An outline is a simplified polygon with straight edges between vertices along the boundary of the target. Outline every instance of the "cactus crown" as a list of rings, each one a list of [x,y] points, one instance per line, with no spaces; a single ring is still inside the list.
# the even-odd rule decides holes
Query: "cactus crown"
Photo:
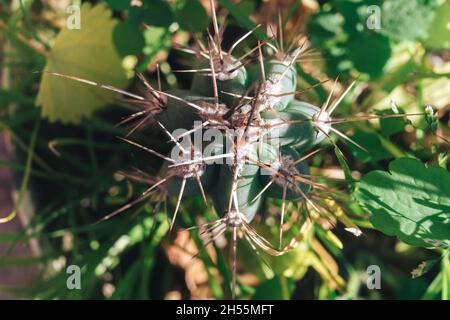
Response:
[[[249,36],[253,30],[240,39],[226,52],[221,47],[221,35],[215,14],[213,14],[214,35],[208,34],[208,46],[199,42],[200,49],[194,53],[200,59],[190,71],[195,72],[190,90],[174,90],[164,91],[155,89],[141,76],[149,93],[149,104],[141,111],[132,115],[124,121],[143,119],[157,122],[169,137],[174,146],[170,156],[165,156],[139,145],[151,153],[164,159],[165,163],[160,172],[163,183],[168,185],[168,194],[178,197],[172,220],[172,227],[183,196],[202,195],[205,201],[210,197],[220,218],[216,221],[201,226],[201,235],[206,245],[212,242],[229,229],[233,231],[233,246],[235,254],[237,237],[240,233],[255,249],[261,249],[272,255],[282,255],[289,250],[282,247],[282,227],[286,201],[311,202],[308,195],[315,187],[320,186],[309,178],[309,171],[306,159],[317,151],[305,156],[305,152],[318,145],[331,131],[330,114],[327,110],[329,101],[321,108],[296,100],[297,80],[296,62],[306,47],[304,42],[297,48],[281,51],[266,42],[258,42],[257,46],[242,57],[233,57],[232,52],[244,38]],[[282,199],[283,203],[281,211],[280,245],[278,249],[261,236],[249,225],[258,213],[266,197]],[[195,134],[208,135],[212,129],[216,138],[213,142],[203,140],[196,144],[192,142]],[[264,57],[265,45],[277,54],[268,58]],[[234,262],[233,297],[236,283]],[[170,131],[176,129],[185,131],[177,134]],[[183,147],[180,139],[189,141]]]

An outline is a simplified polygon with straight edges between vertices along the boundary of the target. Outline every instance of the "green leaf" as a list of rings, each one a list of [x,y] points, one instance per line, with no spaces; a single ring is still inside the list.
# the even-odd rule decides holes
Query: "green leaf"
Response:
[[[358,147],[353,144],[348,144],[350,150],[353,156],[359,159],[365,163],[375,163],[381,160],[389,159],[393,157],[384,147],[379,137],[376,133],[371,132],[367,132],[360,130],[356,130],[354,134],[351,137],[354,141],[366,149],[368,152]]]
[[[448,247],[450,243],[450,173],[439,166],[424,166],[419,160],[408,158],[400,158],[390,163],[389,172],[379,171],[373,171],[364,176],[360,183],[358,183],[354,195],[361,205],[372,213],[371,220],[374,227],[386,234],[396,236],[401,240],[411,245],[426,247]]]
[[[167,27],[173,23],[174,19],[171,7],[169,5],[166,1],[158,0],[154,0],[148,1],[145,1],[145,8],[143,12],[143,20],[150,25],[160,27]]]
[[[230,14],[236,21],[240,26],[250,30],[256,27],[256,25],[250,18],[250,17],[240,10],[241,9],[229,0],[219,0],[218,3],[223,7],[228,10]],[[257,28],[254,33],[259,37],[259,38],[264,39],[268,36],[263,32],[261,28]]]
[[[438,156],[438,162],[439,166],[440,166],[445,169],[446,167],[447,169],[448,159],[449,161],[448,157],[449,157],[448,151],[447,151],[440,153]]]
[[[255,12],[257,11],[257,5],[256,1],[252,0],[240,0],[239,2],[235,3],[236,8],[239,9],[240,12],[248,16],[250,16]]]
[[[438,296],[441,291],[442,287],[442,276],[443,272],[441,270],[441,272],[437,274],[437,275],[431,283],[426,290],[425,294],[420,298],[423,300],[430,300],[434,299]]]
[[[106,1],[111,8],[111,9],[119,11],[125,10],[125,9],[129,8],[130,4],[131,4],[131,0],[106,0]]]
[[[113,40],[116,48],[119,54],[123,57],[129,55],[137,55],[141,53],[145,45],[145,40],[143,35],[139,29],[131,26],[130,24],[124,23],[120,23],[114,28],[113,35]]]
[[[378,5],[378,0],[343,0],[341,1],[332,1],[325,6],[321,6],[321,11],[310,19],[309,28],[312,43],[323,51],[327,66],[328,72],[334,75],[338,74],[346,78],[355,69],[361,73],[365,73],[374,78],[381,76],[384,68],[392,53],[390,41],[388,37],[374,30],[369,30],[366,26],[366,22],[370,13],[367,6]]]
[[[103,5],[98,5],[94,7],[87,3],[81,7],[81,29],[62,29],[58,34],[43,73],[37,98],[36,104],[42,108],[42,115],[52,121],[61,121],[65,123],[79,123],[82,118],[90,116],[94,111],[105,105],[112,96],[111,92],[86,84],[52,75],[46,72],[55,72],[84,79],[102,84],[123,88],[127,87],[128,81],[119,56],[116,52],[112,40],[112,34],[117,22],[111,18],[111,12]]]
[[[139,71],[144,71],[153,58],[159,53],[163,52],[169,49],[171,45],[170,37],[170,33],[168,29],[159,27],[153,27],[151,26],[145,29],[144,32],[145,46],[143,51],[145,56],[138,68]]]
[[[383,3],[381,12],[382,20],[382,28],[380,32],[387,35],[391,38],[399,41],[410,40],[420,40],[426,38],[428,29],[433,19],[435,10],[437,6],[437,0],[387,0]]]
[[[353,182],[354,180],[352,176],[350,168],[344,154],[342,152],[338,147],[335,147],[334,150],[339,163],[344,172],[346,182]]]
[[[289,278],[282,276],[275,276],[271,279],[266,281],[259,285],[252,299],[255,300],[285,300],[289,299],[293,292],[295,288],[295,284],[293,280]]]
[[[336,35],[338,32],[342,32],[342,26],[344,22],[342,16],[336,14],[319,12],[318,14],[313,17],[310,25],[311,31],[311,37],[324,37]]]
[[[425,46],[438,49],[450,49],[450,1],[444,0],[442,5],[436,11],[434,19],[431,24],[428,30],[428,37],[425,42]]]
[[[177,13],[176,17],[178,23],[182,29],[187,30],[193,32],[202,32],[208,27],[210,19],[206,11],[203,7],[198,0],[185,0],[183,6]]]
[[[139,28],[141,25],[144,19],[145,12],[143,7],[133,6],[131,6],[128,11],[128,14],[126,22],[128,24],[133,28]]]
[[[345,0],[343,1],[334,1],[334,5],[340,14],[341,13],[345,18],[344,30],[351,35],[361,29],[366,22],[369,15],[369,11],[367,9],[368,6],[375,5],[379,5],[379,0]]]
[[[353,63],[354,67],[359,71],[369,74],[373,78],[380,76],[386,63],[391,55],[391,49],[389,39],[382,35],[375,33],[359,33],[351,36],[348,42],[349,58]]]
[[[404,116],[404,118],[382,118],[379,120],[381,129],[384,136],[389,137],[394,134],[398,133],[403,132],[407,122],[407,120]],[[405,113],[404,110],[396,107],[393,108],[381,110],[376,114],[381,115],[387,115],[400,114]]]
[[[16,102],[24,104],[33,105],[34,103],[33,99],[19,92],[11,90],[0,90],[0,108],[6,107],[10,105],[10,103]]]

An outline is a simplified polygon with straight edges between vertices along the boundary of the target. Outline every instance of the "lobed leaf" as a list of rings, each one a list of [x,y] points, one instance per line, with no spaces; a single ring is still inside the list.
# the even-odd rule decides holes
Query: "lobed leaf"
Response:
[[[365,175],[357,185],[354,195],[361,205],[372,213],[371,220],[375,228],[386,234],[396,236],[401,240],[411,245],[426,247],[448,247],[450,242],[450,172],[438,166],[431,166],[427,167],[418,160],[410,158],[400,158],[390,163],[389,172],[379,171],[373,171]]]
[[[81,29],[62,29],[58,34],[43,73],[37,98],[36,105],[42,108],[42,115],[52,121],[61,121],[65,123],[79,123],[83,117],[89,117],[93,112],[106,104],[111,96],[110,92],[86,84],[52,75],[47,72],[55,72],[84,79],[102,84],[114,86],[120,88],[124,88],[129,84],[122,66],[121,60],[113,45],[112,36],[113,30],[117,23],[111,16],[111,11],[103,5],[92,6],[86,3],[81,8]]]

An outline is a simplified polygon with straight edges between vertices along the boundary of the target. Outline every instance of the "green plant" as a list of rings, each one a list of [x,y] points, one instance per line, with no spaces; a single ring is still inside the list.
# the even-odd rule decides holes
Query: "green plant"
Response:
[[[133,104],[145,102],[145,107],[120,123],[136,122],[127,135],[131,134],[147,122],[156,122],[174,145],[169,155],[164,155],[162,151],[150,149],[128,139],[121,138],[126,142],[164,160],[157,178],[143,180],[154,183],[135,200],[101,219],[109,219],[136,204],[153,196],[152,192],[160,186],[170,196],[176,196],[177,200],[170,227],[173,228],[183,196],[202,196],[207,206],[207,195],[211,195],[219,219],[201,226],[200,233],[207,246],[228,229],[232,230],[233,263],[232,297],[236,297],[236,256],[238,232],[242,233],[244,237],[256,251],[260,249],[269,254],[277,256],[285,254],[293,248],[283,248],[283,228],[287,200],[296,202],[300,206],[304,205],[307,211],[313,210],[320,215],[325,215],[327,210],[311,200],[309,194],[313,188],[333,194],[332,189],[314,181],[305,160],[315,152],[303,155],[327,137],[334,143],[330,136],[330,131],[368,153],[369,151],[333,127],[334,124],[383,118],[402,118],[405,114],[354,117],[340,119],[331,117],[340,103],[350,91],[355,83],[349,86],[341,96],[331,103],[333,91],[321,107],[293,99],[297,91],[297,61],[307,50],[304,39],[297,37],[287,44],[283,43],[282,26],[280,21],[276,43],[269,46],[272,56],[264,58],[262,42],[239,59],[231,54],[238,44],[252,33],[247,33],[239,39],[226,52],[222,47],[222,41],[213,1],[211,2],[214,32],[208,39],[207,45],[200,45],[201,49],[195,53],[200,59],[190,71],[195,73],[190,91],[163,91],[161,87],[155,89],[140,75],[148,93],[147,97],[125,92],[108,85],[101,85],[102,88],[118,92],[130,97],[127,102]],[[277,249],[249,225],[259,211],[266,196],[282,200],[279,230],[279,245]],[[251,64],[252,58],[244,59],[258,49],[258,63]],[[213,141],[204,138],[209,130],[216,134]],[[195,141],[194,135],[198,131],[202,134],[200,142]],[[128,175],[132,180],[142,181],[143,177]],[[87,81],[69,76],[70,79],[82,82]],[[58,73],[50,73],[55,76],[67,77]]]
[[[73,256],[65,259],[82,264],[91,292],[95,292],[96,279],[108,270],[118,270],[123,256],[136,255],[137,246],[142,251],[131,267],[125,267],[112,298],[133,297],[133,289],[141,282],[140,291],[144,297],[154,296],[145,286],[158,264],[155,258],[160,242],[167,246],[173,225],[190,227],[200,222],[200,234],[190,232],[205,266],[213,296],[265,297],[271,286],[278,286],[276,298],[290,298],[293,294],[293,283],[304,276],[308,266],[313,267],[328,285],[320,291],[321,297],[334,297],[344,290],[345,283],[327,252],[331,252],[352,275],[356,274],[341,255],[343,244],[330,229],[338,222],[354,235],[361,235],[361,228],[376,228],[414,245],[430,244],[426,239],[437,240],[430,246],[438,252],[446,248],[435,244],[449,240],[445,230],[448,212],[447,198],[435,192],[436,202],[417,202],[408,190],[421,187],[423,183],[436,187],[435,169],[426,169],[417,160],[399,159],[392,163],[392,176],[399,174],[398,166],[415,167],[402,173],[401,180],[409,186],[404,190],[385,173],[370,173],[360,180],[351,171],[347,158],[365,163],[364,172],[382,167],[385,160],[415,156],[432,157],[427,149],[408,148],[392,139],[414,121],[414,128],[426,134],[438,136],[440,123],[432,110],[421,110],[425,104],[420,100],[418,109],[405,111],[394,104],[391,109],[378,110],[372,115],[355,115],[352,105],[368,108],[382,92],[390,92],[405,80],[403,76],[418,65],[412,58],[396,70],[393,77],[383,77],[382,70],[393,52],[394,41],[381,34],[355,31],[350,13],[358,10],[358,0],[335,5],[345,17],[345,31],[351,35],[350,43],[315,38],[316,20],[310,27],[313,42],[327,54],[340,46],[347,47],[349,55],[337,57],[338,61],[350,59],[353,64],[344,78],[358,70],[370,76],[342,88],[337,79],[326,94],[324,81],[319,81],[303,69],[309,57],[317,55],[309,49],[304,37],[288,36],[288,22],[278,17],[274,40],[224,1],[220,1],[240,24],[250,29],[225,47],[225,33],[213,11],[213,32],[189,48],[176,45],[182,52],[193,56],[188,70],[179,70],[180,74],[193,73],[184,89],[163,89],[163,76],[169,85],[173,76],[162,58],[155,68],[156,78],[151,82],[138,74],[144,89],[142,94],[124,90],[128,82],[112,44],[120,56],[143,54],[139,63],[129,57],[123,61],[133,61],[138,70],[145,69],[157,53],[168,51],[170,30],[175,22],[185,31],[199,32],[210,22],[196,1],[186,1],[181,5],[168,5],[165,1],[145,2],[138,8],[121,2],[107,1],[113,9],[126,12],[124,21],[117,24],[104,14],[101,20],[110,25],[105,31],[114,41],[105,41],[110,59],[102,61],[109,67],[87,68],[83,75],[77,67],[64,69],[75,61],[85,62],[87,52],[79,51],[67,64],[54,64],[61,41],[73,40],[68,32],[61,32],[49,54],[38,97],[48,119],[78,123],[106,103],[98,97],[104,88],[117,94],[107,96],[107,101],[132,107],[135,113],[125,116],[118,128],[94,116],[87,120],[86,139],[67,139],[41,140],[72,169],[63,168],[66,174],[49,176],[69,191],[60,201],[64,212],[69,212],[75,228],[66,230],[65,218],[54,220],[42,213],[44,232],[21,237],[20,242],[33,236],[59,238],[67,233],[79,240],[73,242]],[[410,210],[417,210],[430,216],[427,232],[408,237]],[[64,273],[58,273],[48,286],[34,289],[44,297],[79,296],[66,293],[63,285]],[[337,181],[318,174],[317,167],[330,161],[325,153],[329,146],[334,152],[334,169],[339,165],[345,181]],[[238,261],[240,267],[265,279],[256,291],[236,279]],[[231,230],[232,279],[221,248],[217,245],[227,230]],[[82,211],[93,213],[86,225],[77,220],[77,202],[87,194],[94,207]],[[390,195],[398,193],[397,187],[409,199],[401,210],[409,213],[404,220],[397,216],[396,203]],[[375,48],[383,54],[365,57],[357,51],[371,41],[381,44]],[[133,157],[139,158],[139,169],[111,174],[119,162],[123,169],[136,161]],[[77,145],[87,147],[74,158],[67,155],[65,148]],[[28,174],[47,177],[47,173],[32,168],[30,159],[25,169]],[[194,26],[188,18],[191,7],[196,7],[199,25]],[[203,248],[211,243],[217,257],[211,258]],[[215,279],[213,269],[218,270],[224,279],[222,286]],[[26,104],[25,100],[7,92],[8,99]],[[256,259],[236,256],[250,249]],[[31,158],[37,133],[36,128],[28,151]],[[65,99],[57,95],[63,89],[75,98]],[[160,131],[173,147],[154,137]],[[134,155],[137,146],[153,156]],[[55,98],[66,108],[48,107]],[[424,63],[420,70],[423,77],[431,76]],[[121,136],[124,143],[119,144],[109,139],[115,135]],[[167,19],[160,20],[161,15],[150,15],[151,10],[162,12]],[[352,197],[373,216],[369,219]],[[110,72],[118,75],[117,83],[107,77]],[[172,214],[169,224],[161,213]],[[336,63],[334,59],[323,62],[329,67]],[[380,178],[387,182],[380,187],[375,184]],[[153,213],[150,217],[136,215],[140,212]],[[56,259],[59,253],[55,250],[48,259]],[[443,268],[447,268],[447,256],[443,255]],[[55,232],[52,224],[65,228]],[[358,296],[348,288],[348,297]],[[97,91],[87,89],[89,85],[99,87]],[[247,241],[237,244],[238,235]],[[94,132],[105,140],[93,139]],[[325,16],[334,16],[327,7]],[[371,78],[379,78],[375,83],[366,82]],[[427,194],[419,193],[417,197],[425,199]],[[379,197],[386,201],[381,204],[375,200]],[[415,174],[422,177],[419,181],[412,178]],[[88,55],[94,57],[100,53],[94,51]],[[142,24],[152,25],[143,31]],[[79,253],[91,250],[86,257]],[[70,201],[71,193],[79,196]],[[141,269],[142,279],[135,274]],[[344,91],[334,99],[336,91]],[[439,162],[445,163],[445,153]],[[215,213],[208,205],[212,201]],[[111,162],[104,163],[110,154]],[[269,222],[275,217],[279,223]]]

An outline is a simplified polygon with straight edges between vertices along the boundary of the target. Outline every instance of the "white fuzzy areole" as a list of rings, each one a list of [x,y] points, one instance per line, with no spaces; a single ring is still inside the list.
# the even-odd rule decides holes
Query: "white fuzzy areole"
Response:
[[[241,214],[239,211],[235,210],[232,210],[227,213],[227,225],[230,227],[238,227],[238,228],[242,227],[242,220],[248,223],[247,219],[246,219],[245,215]]]
[[[270,108],[271,108],[283,99],[280,97],[274,96],[283,93],[282,90],[282,82],[277,79],[273,80],[266,80],[264,84],[264,88],[265,98],[264,105],[265,109]]]
[[[277,185],[282,186],[286,185],[286,183],[295,183],[292,177],[299,174],[299,172],[295,165],[295,159],[290,155],[284,155],[281,157],[281,161],[277,161],[275,166],[271,166],[280,174],[273,174],[272,178]]]
[[[322,130],[318,130],[318,137],[322,137],[326,134],[328,134],[331,130],[331,124],[330,122],[331,118],[329,114],[325,111],[318,111],[312,118],[314,122],[315,126],[319,127]]]
[[[244,166],[247,162],[247,158],[249,158],[253,159],[255,154],[255,151],[253,147],[253,143],[246,140],[243,135],[244,133],[244,129],[240,130],[236,130],[236,135],[238,138],[238,144],[236,148],[236,152],[235,159],[236,161],[235,166],[236,164],[235,170],[237,170],[239,176],[240,176]]]
[[[172,172],[176,175],[183,178],[191,178],[195,176],[202,176],[205,170],[205,164],[200,161],[195,163],[187,164],[183,164],[181,163],[187,162],[193,160],[197,160],[202,159],[202,152],[195,148],[193,154],[189,153],[185,153],[181,152],[179,157],[176,158],[174,164],[179,164],[183,165],[177,166],[172,168]]]
[[[231,80],[237,77],[238,76],[239,68],[237,69],[235,68],[239,65],[239,61],[228,55],[223,56],[223,64],[219,62],[215,63],[215,67],[217,71],[216,76],[216,78],[220,81],[226,81]]]

